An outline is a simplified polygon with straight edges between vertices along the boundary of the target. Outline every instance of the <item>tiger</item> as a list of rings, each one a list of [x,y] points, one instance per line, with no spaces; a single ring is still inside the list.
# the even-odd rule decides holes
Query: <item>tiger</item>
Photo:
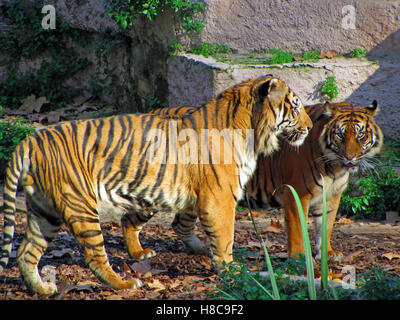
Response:
[[[304,253],[304,248],[301,227],[296,204],[289,188],[281,187],[286,184],[293,186],[299,195],[304,212],[307,218],[310,212],[313,217],[316,237],[315,244],[315,259],[321,259],[322,197],[323,183],[325,187],[327,203],[327,249],[330,260],[340,261],[344,254],[332,249],[331,240],[332,232],[342,193],[347,187],[350,174],[373,167],[374,162],[373,157],[379,153],[383,145],[383,133],[373,118],[379,109],[376,99],[369,106],[365,107],[346,102],[317,104],[304,107],[314,125],[304,143],[300,146],[295,147],[283,140],[280,150],[270,155],[260,155],[255,173],[246,186],[245,193],[252,208],[284,207],[285,223],[288,246],[288,255],[292,257]],[[194,233],[196,218],[193,214],[175,215],[172,226],[180,239],[193,251],[197,253],[207,253],[206,249]],[[160,114],[174,114],[178,116],[193,112],[193,107],[156,109],[153,113]],[[241,199],[240,204],[247,207],[248,203],[245,199]]]
[[[51,282],[43,282],[38,270],[38,264],[50,241],[55,238],[62,225],[66,225],[83,249],[86,264],[100,281],[115,289],[138,288],[143,284],[136,278],[124,279],[112,269],[106,253],[100,223],[103,216],[121,216],[122,230],[129,256],[135,259],[151,258],[156,254],[153,249],[141,247],[139,233],[145,223],[156,213],[162,211],[185,212],[197,215],[209,239],[212,256],[212,264],[216,269],[231,261],[234,230],[234,218],[236,203],[241,196],[245,185],[254,171],[258,154],[271,153],[279,147],[279,136],[284,136],[292,145],[301,145],[313,125],[299,97],[280,79],[269,75],[258,78],[253,78],[228,88],[193,112],[178,118],[151,114],[127,114],[95,119],[70,121],[40,129],[20,143],[12,154],[6,173],[4,185],[4,232],[0,263],[0,272],[8,263],[14,234],[15,216],[15,204],[18,181],[23,185],[27,208],[27,226],[25,236],[17,252],[17,260],[21,274],[29,290],[44,295],[54,295],[57,291],[57,285]],[[214,148],[211,130],[225,130],[228,142]],[[211,157],[219,150],[221,155],[228,153],[235,156],[235,161],[217,162]],[[235,139],[235,144],[229,143],[229,132]]]

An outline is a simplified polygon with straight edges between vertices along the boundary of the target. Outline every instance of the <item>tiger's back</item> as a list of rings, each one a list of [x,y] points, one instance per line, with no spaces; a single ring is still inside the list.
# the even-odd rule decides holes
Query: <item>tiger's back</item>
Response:
[[[22,149],[31,151],[23,157],[30,159],[30,167],[25,169],[26,173],[36,183],[30,187],[36,191],[27,193],[33,196],[35,192],[40,192],[48,196],[54,201],[53,205],[57,212],[61,213],[69,201],[70,196],[85,199],[85,205],[88,210],[108,214],[108,210],[121,211],[120,215],[133,208],[138,209],[142,206],[134,199],[145,199],[152,203],[156,203],[161,207],[167,207],[176,210],[182,207],[186,209],[190,206],[190,200],[178,202],[176,196],[179,189],[188,199],[193,192],[194,176],[191,185],[185,183],[185,177],[189,174],[187,167],[180,167],[180,163],[171,159],[166,143],[155,146],[154,140],[147,135],[149,130],[153,129],[152,122],[161,120],[158,129],[168,131],[169,122],[154,116],[144,115],[123,115],[109,118],[71,122],[38,131],[22,145]],[[177,166],[177,170],[169,170],[168,166]],[[155,138],[158,131],[151,136]],[[155,179],[157,184],[151,184]],[[155,165],[151,165],[152,160]]]

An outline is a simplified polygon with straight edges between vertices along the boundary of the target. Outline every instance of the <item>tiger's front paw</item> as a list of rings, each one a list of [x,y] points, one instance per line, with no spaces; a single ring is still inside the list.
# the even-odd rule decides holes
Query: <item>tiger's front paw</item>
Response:
[[[338,251],[331,249],[332,250],[328,250],[328,260],[334,262],[341,262],[341,261],[344,257],[344,255],[339,251]],[[321,252],[319,251],[315,257],[316,260],[321,260]]]
[[[156,256],[156,252],[153,250],[149,248],[146,248],[138,252],[131,253],[131,257],[137,260],[142,260],[152,258]]]
[[[43,282],[36,288],[35,292],[36,291],[40,294],[46,296],[51,296],[57,293],[57,287],[54,283],[50,282]]]

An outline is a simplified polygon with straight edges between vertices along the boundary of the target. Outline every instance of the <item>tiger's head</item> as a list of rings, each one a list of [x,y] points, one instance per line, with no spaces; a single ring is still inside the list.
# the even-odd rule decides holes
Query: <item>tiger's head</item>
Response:
[[[278,148],[278,136],[282,137],[288,141],[291,145],[300,146],[305,140],[313,125],[311,120],[305,110],[300,98],[288,86],[285,82],[277,78],[267,77],[260,81],[257,88],[256,103],[256,109],[253,113],[256,120],[260,122],[255,126],[258,138],[261,139],[268,129],[272,129],[275,133],[275,137],[264,140],[269,146],[265,145],[264,153],[269,154]],[[264,124],[269,121],[269,128],[267,129],[268,125]]]
[[[332,104],[326,103],[325,108],[325,113],[330,119],[326,125],[320,137],[320,143],[326,160],[338,162],[342,167],[350,172],[356,172],[359,168],[363,169],[372,167],[371,158],[381,151],[383,143],[383,135],[380,128],[373,119],[378,110],[378,105],[375,99],[370,106],[366,107],[358,106],[348,103],[340,103]]]

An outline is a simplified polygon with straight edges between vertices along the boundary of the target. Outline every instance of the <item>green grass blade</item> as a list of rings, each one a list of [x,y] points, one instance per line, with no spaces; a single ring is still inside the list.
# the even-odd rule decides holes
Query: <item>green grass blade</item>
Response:
[[[225,291],[211,284],[209,284],[203,281],[197,280],[192,280],[190,281],[197,282],[198,282],[205,285],[210,287],[214,289],[223,294],[226,298],[226,300],[238,300],[238,297],[235,297],[231,295]]]
[[[270,277],[271,284],[273,292],[273,299],[276,300],[280,300],[280,296],[279,291],[276,280],[272,264],[269,256],[268,251],[262,237],[259,233],[256,225],[254,219],[249,201],[246,194],[246,198],[252,223],[256,233],[263,248],[268,270]]]
[[[308,286],[309,296],[311,300],[316,300],[316,291],[314,279],[314,274],[313,261],[308,233],[307,224],[301,202],[299,197],[297,193],[293,187],[289,185],[285,184],[291,191],[295,200],[297,206],[302,230],[305,252],[307,276],[307,280]]]
[[[271,297],[271,299],[275,300],[280,300],[279,293],[278,294],[278,299],[276,298],[275,294],[271,294],[262,284],[249,273],[247,271],[246,276],[247,276],[257,284],[267,295]],[[242,271],[234,265],[231,265],[233,268],[240,272]]]
[[[327,293],[328,291],[328,265],[327,242],[327,214],[326,193],[324,181],[322,178],[323,193],[322,204],[322,215],[321,246],[321,277],[322,287]]]

